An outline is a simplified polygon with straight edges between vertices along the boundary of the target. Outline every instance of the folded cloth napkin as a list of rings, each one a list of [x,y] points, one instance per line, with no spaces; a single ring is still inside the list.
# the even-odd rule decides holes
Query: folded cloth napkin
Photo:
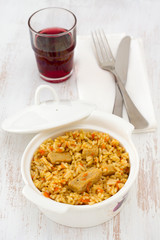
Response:
[[[113,75],[107,71],[100,68],[98,64],[95,56],[95,52],[91,36],[79,36],[77,42],[75,62],[75,69],[76,73],[78,90],[79,94],[79,98],[88,102],[93,103],[97,106],[98,109],[110,113],[112,113],[115,97],[115,81]],[[127,81],[126,85],[126,89],[139,110],[146,119],[150,125],[146,129],[142,129],[134,130],[134,132],[148,132],[152,131],[156,129],[156,121],[150,93],[149,84],[144,55],[143,44],[141,39],[136,39],[132,38],[131,42],[130,51],[130,55]],[[125,34],[116,35],[108,35],[107,38],[113,54],[115,58],[116,56],[118,46]],[[127,114],[125,108],[123,110],[123,118],[128,120]]]

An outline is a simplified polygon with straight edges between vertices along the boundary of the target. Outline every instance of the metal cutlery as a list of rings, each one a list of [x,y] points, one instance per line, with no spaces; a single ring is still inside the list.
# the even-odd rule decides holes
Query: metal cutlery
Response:
[[[96,51],[98,63],[101,68],[108,71],[114,75],[115,77],[116,82],[119,88],[121,94],[123,98],[124,102],[130,122],[134,125],[135,129],[140,129],[145,128],[148,126],[148,122],[146,120],[139,111],[133,102],[125,88],[115,68],[115,65],[116,63],[114,59],[110,48],[106,37],[103,31],[97,31],[93,33],[92,32],[92,36]]]

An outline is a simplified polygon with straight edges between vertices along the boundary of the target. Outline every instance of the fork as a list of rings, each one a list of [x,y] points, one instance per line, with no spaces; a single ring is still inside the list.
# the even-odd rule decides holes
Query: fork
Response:
[[[124,101],[130,123],[132,123],[134,125],[135,129],[140,129],[145,128],[148,126],[148,122],[146,120],[139,111],[133,102],[125,88],[122,82],[115,69],[115,60],[114,58],[111,50],[104,32],[105,31],[100,30],[98,31],[92,32],[93,43],[94,43],[95,48],[98,62],[100,67],[103,69],[108,71],[114,75],[116,83],[117,84]]]

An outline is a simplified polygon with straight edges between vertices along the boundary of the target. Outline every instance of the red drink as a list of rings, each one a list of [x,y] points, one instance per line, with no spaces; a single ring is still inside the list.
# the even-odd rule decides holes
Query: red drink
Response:
[[[65,80],[71,75],[73,67],[73,58],[75,43],[73,40],[71,33],[66,34],[67,30],[60,28],[48,28],[40,31],[39,32],[35,37],[35,42],[32,46],[35,52],[38,68],[42,78],[47,81],[52,82],[61,82]]]

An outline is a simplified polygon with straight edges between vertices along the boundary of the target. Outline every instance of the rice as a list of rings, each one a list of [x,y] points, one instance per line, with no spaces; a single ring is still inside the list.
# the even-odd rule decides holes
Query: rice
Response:
[[[85,205],[87,204],[92,205],[107,199],[117,193],[124,185],[128,179],[130,167],[129,159],[129,155],[119,141],[113,138],[106,133],[94,131],[75,130],[75,131],[66,132],[65,134],[54,139],[50,138],[44,141],[35,152],[31,164],[31,175],[34,185],[41,191],[43,195],[58,202],[75,205]],[[102,173],[101,178],[95,183],[90,186],[84,191],[80,193],[72,190],[67,184],[82,173],[87,171],[93,168],[100,169]],[[63,153],[68,152],[71,156],[71,162],[52,163],[47,155],[52,152],[53,153]],[[92,155],[88,155],[84,157],[83,152],[84,149],[90,149],[94,147],[99,149],[96,156]],[[110,166],[113,170],[107,175],[108,168],[104,166]]]

